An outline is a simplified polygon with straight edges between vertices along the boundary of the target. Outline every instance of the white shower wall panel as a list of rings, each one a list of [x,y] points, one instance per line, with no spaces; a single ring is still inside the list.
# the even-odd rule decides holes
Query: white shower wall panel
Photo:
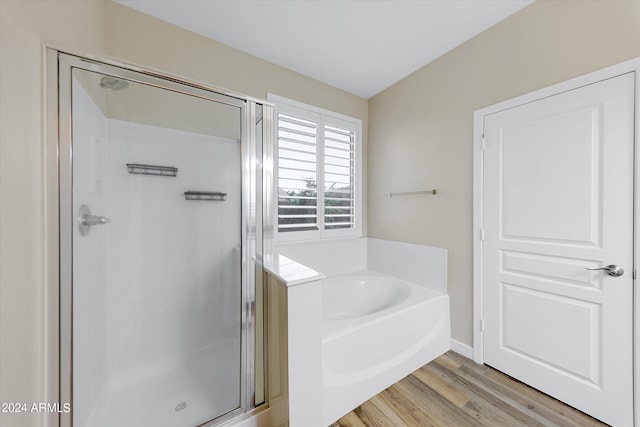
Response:
[[[232,359],[240,361],[241,289],[240,269],[241,255],[241,217],[240,146],[238,141],[130,122],[108,119],[107,126],[109,141],[107,156],[108,185],[106,214],[111,220],[108,238],[108,362],[113,387],[118,388],[186,367],[221,348],[234,350]],[[152,176],[128,174],[126,163],[137,163],[178,167],[177,177]],[[186,190],[217,191],[227,193],[226,201],[188,201],[183,197]],[[186,370],[184,375],[192,374],[195,381],[203,373]],[[228,370],[239,370],[238,362]]]

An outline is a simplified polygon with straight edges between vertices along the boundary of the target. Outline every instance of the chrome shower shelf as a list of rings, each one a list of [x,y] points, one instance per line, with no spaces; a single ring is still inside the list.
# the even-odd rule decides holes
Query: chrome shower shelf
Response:
[[[175,177],[177,176],[178,168],[169,166],[150,165],[144,164],[126,164],[128,169],[128,173],[133,174],[138,174],[151,175],[162,176]]]
[[[199,200],[222,201],[226,200],[227,193],[219,192],[195,191],[184,191],[185,200]]]

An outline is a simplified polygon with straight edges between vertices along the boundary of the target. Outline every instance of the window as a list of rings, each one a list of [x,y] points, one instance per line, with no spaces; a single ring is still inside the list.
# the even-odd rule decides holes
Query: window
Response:
[[[277,216],[278,241],[290,240],[319,239],[346,236],[359,236],[361,228],[360,174],[361,122],[362,121],[272,95],[268,99],[276,103],[276,152],[274,156],[276,160]]]

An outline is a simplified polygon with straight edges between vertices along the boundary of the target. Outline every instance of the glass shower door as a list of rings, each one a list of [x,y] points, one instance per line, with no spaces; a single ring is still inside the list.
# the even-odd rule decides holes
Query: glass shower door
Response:
[[[124,78],[73,67],[71,72],[72,110],[72,209],[74,217],[72,244],[72,425],[93,427],[196,426],[236,411],[242,404],[243,297],[242,292],[243,226],[241,129],[243,110],[237,99],[224,103],[184,91],[170,89],[131,78],[132,72]]]

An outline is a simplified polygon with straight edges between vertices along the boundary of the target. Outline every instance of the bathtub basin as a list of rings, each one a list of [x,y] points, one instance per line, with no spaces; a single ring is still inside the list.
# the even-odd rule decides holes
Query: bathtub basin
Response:
[[[450,332],[449,299],[446,294],[390,276],[368,270],[359,272],[329,277],[322,280],[322,309],[323,409],[323,425],[329,425],[381,391],[450,349]]]
[[[408,298],[410,294],[410,289],[407,283],[387,276],[368,272],[364,275],[335,276],[322,281],[322,297],[323,319],[330,320],[348,319],[366,316],[379,312],[399,304]]]

